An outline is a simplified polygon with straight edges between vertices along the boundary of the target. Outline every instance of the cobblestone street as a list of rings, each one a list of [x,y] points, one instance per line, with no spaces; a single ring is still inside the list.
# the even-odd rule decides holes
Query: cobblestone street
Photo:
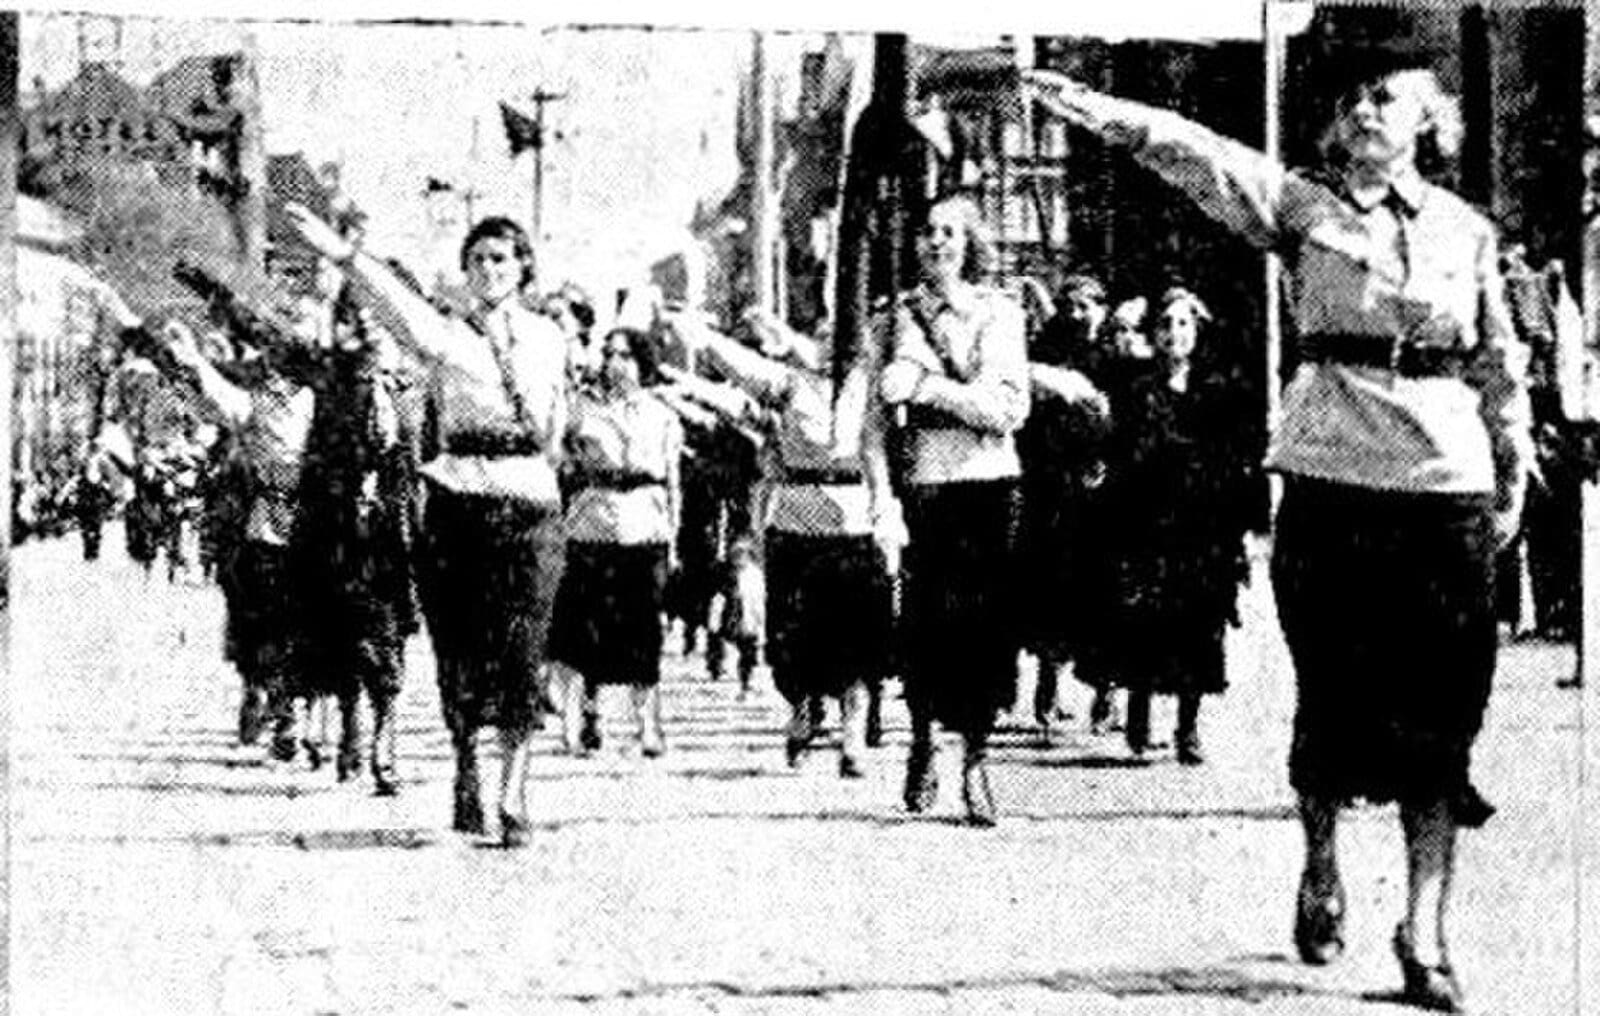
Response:
[[[1405,892],[1399,831],[1389,808],[1352,812],[1340,837],[1351,906],[1348,955],[1329,969],[1298,965],[1289,939],[1300,842],[1284,771],[1293,688],[1262,574],[1246,594],[1246,621],[1232,644],[1230,693],[1205,707],[1206,767],[1181,768],[1165,752],[1134,765],[1117,739],[1087,736],[1081,687],[1069,690],[1078,715],[1050,748],[1016,718],[1000,734],[993,777],[1002,821],[988,832],[963,826],[955,749],[942,753],[943,794],[932,816],[908,816],[898,803],[907,727],[897,685],[890,685],[885,746],[872,752],[867,780],[840,781],[830,739],[792,771],[782,757],[782,703],[758,672],[758,695],[741,702],[735,681],[708,681],[699,658],[670,658],[664,690],[670,751],[659,761],[640,757],[622,693],[607,699],[606,747],[588,759],[566,757],[553,730],[541,734],[529,789],[533,845],[516,852],[448,830],[451,762],[425,639],[414,640],[401,731],[402,795],[376,799],[368,782],[336,784],[331,768],[274,765],[233,741],[238,680],[220,659],[221,598],[213,587],[139,574],[108,531],[109,559],[86,565],[68,540],[18,547],[10,625],[11,1013],[142,1013],[958,1014],[1394,1014],[1400,975],[1387,946]],[[1507,647],[1478,760],[1479,782],[1501,813],[1485,830],[1463,835],[1455,957],[1474,1013],[1559,1016],[1600,1004],[1600,991],[1579,997],[1577,924],[1593,957],[1595,881],[1580,882],[1577,857],[1600,857],[1600,840],[1580,787],[1582,694],[1555,688],[1573,669],[1572,649],[1532,643]]]

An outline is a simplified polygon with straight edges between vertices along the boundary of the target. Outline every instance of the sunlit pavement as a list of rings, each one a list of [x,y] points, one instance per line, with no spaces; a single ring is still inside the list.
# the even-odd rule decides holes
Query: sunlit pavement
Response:
[[[670,657],[665,691],[670,752],[658,761],[640,757],[622,692],[607,701],[606,746],[589,759],[564,756],[555,732],[541,734],[529,792],[536,826],[531,846],[517,852],[448,831],[450,761],[425,640],[414,641],[401,730],[402,796],[373,798],[369,781],[338,785],[331,770],[272,764],[232,740],[238,681],[219,659],[220,598],[212,587],[139,574],[108,532],[108,559],[85,565],[71,540],[25,545],[15,553],[10,670],[11,1013],[290,1013],[1257,1014],[1395,1014],[1399,975],[1387,944],[1403,898],[1401,847],[1392,809],[1354,811],[1340,832],[1351,911],[1348,955],[1320,970],[1294,963],[1289,939],[1300,840],[1283,771],[1293,687],[1262,578],[1248,591],[1245,627],[1234,636],[1230,693],[1205,707],[1206,766],[1184,769],[1162,752],[1135,766],[1118,740],[1085,733],[1081,687],[1067,693],[1079,714],[1049,748],[1018,720],[1001,732],[993,776],[1002,818],[992,831],[962,826],[956,744],[941,754],[941,801],[930,816],[908,816],[898,803],[906,718],[891,690],[886,745],[872,752],[867,780],[840,781],[831,737],[792,771],[782,759],[782,705],[759,672],[756,697],[741,702],[735,682],[706,680],[701,659]],[[1578,996],[1578,899],[1600,910],[1574,859],[1600,847],[1580,786],[1582,693],[1554,687],[1574,666],[1570,647],[1508,645],[1478,762],[1478,782],[1502,810],[1486,830],[1464,834],[1454,952],[1474,1012],[1560,1016],[1600,1004],[1600,990]]]

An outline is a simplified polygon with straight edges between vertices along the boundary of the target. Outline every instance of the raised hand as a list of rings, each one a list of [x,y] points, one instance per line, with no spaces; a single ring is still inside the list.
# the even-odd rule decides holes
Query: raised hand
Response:
[[[1021,78],[1024,89],[1043,105],[1060,115],[1070,116],[1076,108],[1072,101],[1077,96],[1090,91],[1089,87],[1058,71],[1035,68],[1021,70]]]
[[[181,367],[194,368],[207,363],[205,356],[201,349],[198,338],[188,326],[180,321],[174,320],[165,323],[160,332],[160,337],[164,348]]]
[[[355,253],[357,247],[303,204],[292,202],[285,205],[285,210],[295,231],[305,242],[327,258],[341,262],[347,260]]]

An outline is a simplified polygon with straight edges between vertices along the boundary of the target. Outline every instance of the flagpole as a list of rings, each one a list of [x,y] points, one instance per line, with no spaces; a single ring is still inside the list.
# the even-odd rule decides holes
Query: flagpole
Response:
[[[532,218],[533,236],[535,244],[543,243],[544,235],[542,220],[543,173],[545,141],[545,108],[547,104],[564,99],[566,94],[551,92],[541,86],[530,96],[535,105],[535,123],[532,149],[534,154],[533,167]]]

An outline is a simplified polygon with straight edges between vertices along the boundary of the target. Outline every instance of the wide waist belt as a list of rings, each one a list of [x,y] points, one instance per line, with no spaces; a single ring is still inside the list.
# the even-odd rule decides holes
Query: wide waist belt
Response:
[[[864,476],[858,470],[817,468],[818,469],[786,469],[781,476],[781,482],[788,485],[800,486],[819,485],[835,485],[852,486],[864,482]]]
[[[570,490],[587,489],[591,488],[618,491],[629,491],[649,487],[660,487],[665,485],[665,481],[659,477],[640,471],[608,470],[585,469],[571,473],[566,484]]]
[[[1464,366],[1470,354],[1469,350],[1450,347],[1420,345],[1389,336],[1342,333],[1316,333],[1302,337],[1297,344],[1297,352],[1301,360],[1308,362],[1377,367],[1392,370],[1404,377],[1430,377],[1455,375]]]
[[[443,443],[445,452],[451,455],[495,458],[532,456],[540,453],[541,449],[536,439],[531,435],[511,431],[495,430],[466,430],[452,433],[445,437]]]

